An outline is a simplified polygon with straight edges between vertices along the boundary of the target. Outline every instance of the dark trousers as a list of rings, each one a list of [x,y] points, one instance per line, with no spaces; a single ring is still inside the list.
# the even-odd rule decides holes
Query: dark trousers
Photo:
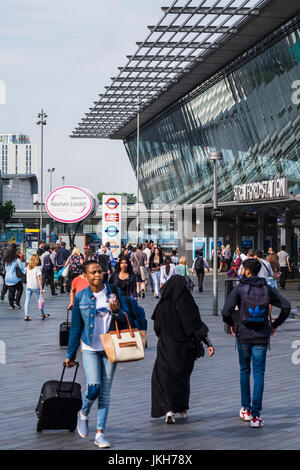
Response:
[[[280,279],[280,286],[281,288],[285,288],[285,284],[287,275],[287,272],[288,268],[286,267],[280,267],[281,274]]]
[[[65,280],[63,276],[61,276],[58,278],[59,280],[60,293],[64,293],[64,282]],[[59,272],[63,266],[58,266],[57,269]]]
[[[204,270],[196,270],[196,274],[198,279],[198,284],[199,292],[202,292],[203,288],[202,288],[204,276],[205,274]]]
[[[43,290],[46,283],[47,280],[49,284],[51,289],[51,294],[53,295],[55,294],[54,277],[54,272],[52,268],[51,270],[45,271],[42,272],[42,286]]]
[[[79,273],[71,273],[69,270],[69,275],[67,280],[66,283],[66,291],[69,292],[70,292],[71,286],[73,280],[81,274]]]
[[[12,286],[8,286],[8,290],[9,292],[8,297],[10,306],[13,307],[14,307],[14,300],[16,294],[16,299],[15,301],[16,305],[20,305],[20,300],[22,295],[23,289],[23,285],[21,281],[18,282],[18,283]]]
[[[5,275],[6,274],[2,275],[3,283],[1,293],[1,300],[4,300],[5,295],[8,290],[8,286],[5,283]]]

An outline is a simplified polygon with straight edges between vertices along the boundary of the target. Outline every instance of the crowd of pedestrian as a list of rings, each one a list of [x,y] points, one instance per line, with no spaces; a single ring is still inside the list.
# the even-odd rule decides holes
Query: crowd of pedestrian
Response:
[[[197,275],[199,293],[203,291],[205,269],[209,272],[210,268],[202,250],[198,250],[190,270],[185,256],[178,256],[177,249],[167,254],[159,244],[155,245],[152,240],[139,243],[134,248],[131,244],[123,245],[119,258],[115,260],[109,242],[94,251],[87,247],[82,254],[77,246],[68,251],[64,242],[60,240],[52,247],[41,240],[37,253],[32,255],[25,270],[15,243],[4,253],[0,253],[0,265],[3,282],[1,297],[2,301],[8,290],[9,309],[21,308],[20,301],[23,290],[23,282],[26,277],[25,321],[31,321],[30,310],[32,295],[36,298],[42,321],[50,316],[45,310],[44,292],[48,285],[52,296],[57,296],[55,282],[57,278],[60,294],[70,293],[68,308],[73,312],[65,363],[67,367],[75,366],[76,355],[80,345],[87,386],[83,398],[82,409],[78,412],[77,429],[80,436],[85,439],[89,433],[88,417],[93,403],[98,401],[97,424],[95,444],[100,447],[110,447],[109,443],[104,436],[109,408],[111,387],[116,369],[116,363],[110,363],[100,337],[117,329],[136,328],[138,309],[149,288],[158,302],[152,316],[154,331],[158,338],[156,358],[152,372],[151,391],[151,417],[158,418],[164,416],[167,424],[175,424],[175,414],[184,419],[188,416],[190,392],[190,379],[196,359],[204,356],[204,344],[210,357],[214,356],[215,350],[192,293],[194,285],[190,273]],[[222,310],[223,321],[230,326],[232,335],[236,336],[240,371],[241,408],[238,416],[244,421],[249,421],[252,427],[260,427],[264,425],[261,415],[267,350],[271,337],[282,323],[287,319],[291,308],[290,303],[277,291],[277,281],[281,282],[280,289],[284,290],[287,274],[291,267],[286,247],[282,246],[277,254],[270,248],[265,258],[262,250],[241,250],[238,246],[233,253],[228,244],[217,249],[220,271],[225,265],[227,275],[238,277],[238,283],[228,297]],[[282,309],[275,320],[271,315],[272,305]],[[253,369],[254,387],[251,399],[250,381],[251,365]],[[234,315],[237,308],[239,312],[238,321]]]

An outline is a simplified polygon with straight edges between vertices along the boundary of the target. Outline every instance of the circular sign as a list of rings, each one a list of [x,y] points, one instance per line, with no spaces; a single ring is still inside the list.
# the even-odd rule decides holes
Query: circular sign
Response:
[[[111,243],[110,241],[110,248],[113,254],[115,254],[119,248],[119,246],[116,242],[112,241]]]
[[[45,206],[48,213],[52,218],[63,223],[75,223],[84,220],[94,212],[96,207],[96,202],[95,198],[88,190],[73,186],[63,186],[52,191],[47,198]]]
[[[118,207],[119,203],[115,198],[111,198],[107,200],[106,203],[105,203],[108,208],[109,209],[114,210]]]
[[[105,233],[106,232],[108,236],[112,237],[116,236],[119,232],[119,229],[116,227],[112,225],[110,226],[109,226],[105,229]]]

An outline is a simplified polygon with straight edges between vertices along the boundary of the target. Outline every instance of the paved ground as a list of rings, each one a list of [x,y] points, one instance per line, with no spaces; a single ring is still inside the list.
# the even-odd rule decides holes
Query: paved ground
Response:
[[[152,320],[149,321],[148,350],[144,361],[118,366],[113,384],[111,405],[106,434],[112,444],[112,451],[123,449],[129,450],[152,449],[182,450],[205,449],[300,449],[300,365],[293,365],[291,358],[294,351],[292,343],[300,338],[300,322],[296,319],[289,319],[278,331],[272,340],[271,349],[268,354],[263,413],[265,424],[264,429],[252,429],[237,417],[240,406],[238,362],[233,337],[225,334],[221,317],[212,317],[211,312],[211,275],[205,278],[205,292],[194,294],[203,318],[210,328],[210,335],[216,349],[215,357],[209,358],[206,354],[203,359],[196,361],[191,383],[190,416],[185,422],[179,420],[175,426],[166,425],[162,419],[151,419],[150,414],[150,386],[151,374],[156,352],[156,340],[152,327]],[[36,434],[36,417],[34,411],[43,382],[59,378],[65,354],[58,346],[58,331],[60,322],[64,320],[68,296],[62,295],[53,299],[46,293],[46,310],[52,315],[48,320],[42,321],[35,306],[32,312],[33,321],[27,324],[23,320],[24,310],[9,312],[7,300],[0,304],[0,339],[6,343],[6,365],[0,365],[0,450],[9,449],[97,449],[93,442],[96,419],[96,405],[92,411],[90,419],[91,433],[85,441],[75,434],[63,431],[46,431]],[[296,290],[297,284],[288,283],[286,294],[291,300],[294,308],[300,301],[300,291]],[[157,302],[148,293],[146,298],[142,301],[149,319]],[[84,368],[80,366],[78,380],[84,388]],[[223,292],[220,293],[220,307],[223,302]],[[224,283],[222,275],[220,286],[221,291]]]

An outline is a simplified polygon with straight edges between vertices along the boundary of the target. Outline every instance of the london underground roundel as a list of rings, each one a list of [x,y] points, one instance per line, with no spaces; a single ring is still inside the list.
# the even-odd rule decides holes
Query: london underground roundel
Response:
[[[108,226],[105,230],[105,231],[109,237],[114,237],[119,233],[119,229],[116,227],[112,225]]]
[[[106,203],[107,208],[113,210],[117,209],[117,208],[119,204],[119,202],[114,198],[110,198],[106,201],[105,205]]]
[[[46,200],[46,209],[49,215],[54,219],[63,223],[75,223],[83,220],[92,214],[93,214],[96,208],[96,202],[95,198],[88,190],[73,186],[65,186],[54,189],[48,196]]]

